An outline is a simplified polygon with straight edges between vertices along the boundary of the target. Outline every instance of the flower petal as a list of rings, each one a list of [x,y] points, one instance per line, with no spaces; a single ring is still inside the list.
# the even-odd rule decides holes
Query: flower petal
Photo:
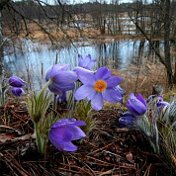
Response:
[[[47,71],[45,79],[46,81],[50,81],[48,80],[50,79],[57,75],[60,71],[64,71],[68,70],[69,66],[70,65],[65,64],[61,65],[62,64],[56,64],[53,66]]]
[[[74,124],[74,125],[79,126],[85,126],[87,124],[82,120],[76,120]]]
[[[94,91],[92,87],[86,85],[82,85],[81,87],[77,89],[74,95],[75,99],[77,100],[81,100],[87,97],[89,97],[93,94],[94,94],[95,91]]]
[[[92,68],[95,64],[95,62],[96,60],[92,58],[90,54],[89,54],[85,57],[84,61],[85,59],[85,68],[89,69],[93,69]]]
[[[107,79],[106,80],[108,88],[109,87],[114,87],[121,83],[123,80],[123,78],[116,76],[112,76]]]
[[[60,119],[53,124],[51,128],[56,128],[67,125],[70,125],[83,126],[87,124],[85,122],[81,120],[77,120],[74,118],[64,118]]]
[[[51,83],[48,87],[50,91],[58,95],[62,96],[63,94],[63,92],[74,89],[74,85],[75,87],[74,83],[66,84],[67,85],[62,84],[60,85],[55,83]]]
[[[157,106],[158,108],[165,107],[165,106],[168,107],[171,105],[167,102],[165,101],[159,101],[157,104]]]
[[[49,139],[51,142],[58,150],[63,151],[75,151],[77,150],[77,146],[76,146],[71,142],[72,134],[70,131],[65,128],[62,127],[60,128],[49,132]]]
[[[78,77],[79,80],[80,78],[80,77],[82,74],[82,72],[86,72],[91,73],[93,74],[94,72],[85,68],[81,67],[75,67],[73,71],[75,71]]]
[[[11,76],[8,81],[11,86],[16,87],[23,87],[24,86],[26,82],[19,77],[15,76]]]
[[[53,77],[53,82],[54,82],[61,85],[63,84],[67,85],[66,84],[72,83],[78,79],[77,74],[75,72],[71,71],[60,71],[58,74]]]
[[[95,64],[95,60],[92,58],[90,54],[87,55],[87,56],[83,58],[81,55],[78,55],[79,62],[78,65],[79,66],[90,70],[94,65]]]
[[[80,67],[84,67],[84,57],[83,59],[82,55],[78,54],[78,66]]]
[[[61,96],[63,93],[61,89],[59,88],[58,88],[52,84],[51,83],[48,87],[51,92],[53,92],[53,93]]]
[[[119,124],[126,127],[127,126],[131,126],[133,123],[135,119],[135,118],[131,113],[127,112],[126,112],[122,114],[119,119]]]
[[[51,127],[52,128],[56,128],[67,125],[74,124],[75,124],[76,120],[75,118],[63,118],[61,119],[60,119],[54,123]]]
[[[83,71],[85,70],[82,70],[79,75],[79,79],[82,83],[86,85],[93,86],[96,81],[95,76],[92,72],[88,72],[87,70]]]
[[[11,90],[12,94],[16,96],[20,96],[25,93],[23,89],[24,88],[18,87],[12,87]]]
[[[125,90],[118,85],[118,86],[115,87],[115,90],[121,94],[123,96],[125,94]]]
[[[91,101],[91,105],[93,109],[98,111],[102,109],[103,107],[103,97],[101,93],[96,93],[94,97]]]
[[[110,70],[106,67],[100,67],[95,74],[95,76],[97,80],[102,79],[104,80],[105,79],[109,78],[111,75],[112,74]]]
[[[68,125],[67,128],[67,130],[71,132],[72,133],[72,137],[71,140],[78,140],[86,136],[84,132],[78,127],[73,125]]]
[[[63,140],[61,147],[62,145],[62,150],[70,152],[75,152],[76,151],[78,147],[76,146],[71,142],[64,142]]]
[[[49,139],[54,146],[59,150],[63,150],[63,148],[62,143],[65,142],[70,142],[72,137],[72,133],[71,135],[70,131],[66,130],[68,129],[64,127],[66,126],[62,126],[58,128],[51,128],[51,130],[49,132]]]
[[[104,99],[107,101],[111,102],[112,103],[116,103],[121,101],[122,99],[122,95],[120,93],[113,89],[106,89],[102,94]]]
[[[147,105],[146,101],[142,95],[143,94],[138,93],[136,97],[136,98],[146,106]]]
[[[127,102],[127,105],[126,105],[130,112],[136,116],[138,116],[142,115],[146,112],[147,108],[146,105],[133,95],[135,94],[133,92],[132,94],[131,92],[130,97]]]
[[[84,132],[77,126],[81,126],[86,124],[85,123],[84,121],[77,120],[73,118],[64,118],[57,121],[57,122],[52,125],[48,135],[49,139],[51,142],[58,150],[73,151],[77,150],[77,146],[75,146],[72,142],[72,140],[77,140],[82,138],[86,136]]]

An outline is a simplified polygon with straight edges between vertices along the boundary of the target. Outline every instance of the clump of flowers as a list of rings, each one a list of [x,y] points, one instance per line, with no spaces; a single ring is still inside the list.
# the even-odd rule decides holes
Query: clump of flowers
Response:
[[[75,85],[75,81],[77,80],[77,74],[73,71],[68,70],[69,66],[67,65],[56,64],[47,71],[45,79],[46,80],[46,84],[39,93],[34,93],[29,96],[27,103],[28,111],[33,120],[35,129],[34,134],[36,138],[36,142],[38,149],[41,153],[45,153],[48,140],[48,136],[52,144],[60,150],[73,151],[73,145],[71,147],[71,141],[77,139],[81,136],[86,136],[83,132],[81,134],[81,129],[78,129],[78,126],[82,126],[86,123],[82,121],[77,121],[73,119],[64,119],[54,122],[62,117],[56,114],[56,109],[48,113],[47,111],[51,105],[55,109],[55,102],[50,101],[52,100],[50,92],[55,94],[58,101],[67,101],[66,92],[74,89]],[[56,139],[55,136],[64,137],[61,139]],[[74,130],[73,132],[78,132],[74,136],[73,133],[69,130]],[[68,148],[70,143],[70,149]],[[70,137],[67,135],[71,135]],[[74,150],[76,150],[75,146]],[[48,88],[50,91],[49,93]],[[80,132],[79,135],[78,131]],[[48,135],[49,132],[49,137]]]
[[[160,95],[152,95],[147,98],[147,100],[145,100],[141,94],[136,95],[135,97],[134,93],[131,93],[127,102],[126,106],[128,110],[127,112],[123,113],[119,119],[119,125],[124,126],[136,128],[142,131],[147,137],[151,145],[156,153],[159,153],[160,151],[161,146],[159,134],[160,136],[162,129],[158,127],[162,127],[158,123],[162,123],[168,119],[168,110],[170,113],[170,105],[168,102],[164,101],[162,96]]]
[[[18,96],[20,96],[25,93],[25,92],[23,88],[25,86],[26,82],[24,80],[17,76],[11,76],[8,81],[10,86],[12,86],[10,88],[13,95]]]
[[[89,54],[84,58],[79,55],[79,66],[73,69],[73,71],[69,70],[69,65],[65,65],[57,64],[53,65],[47,72],[45,78],[46,84],[43,88],[38,94],[34,93],[28,97],[28,109],[29,113],[33,120],[35,128],[36,141],[39,151],[43,154],[46,150],[46,145],[48,140],[47,135],[50,141],[58,150],[63,151],[76,151],[77,147],[72,143],[73,140],[77,140],[85,137],[86,133],[90,131],[94,125],[94,121],[90,116],[91,108],[95,110],[101,110],[103,107],[104,100],[113,103],[121,102],[123,97],[124,91],[119,85],[123,79],[117,76],[113,76],[110,70],[106,67],[102,67],[95,71],[90,70],[95,62]],[[69,102],[76,102],[76,106],[72,107],[74,118],[64,118],[58,114],[55,108],[55,102],[52,103],[50,93],[54,94],[57,102],[65,103],[69,105],[74,105]],[[20,87],[23,85],[23,81],[19,79],[14,78],[9,82],[15,82],[12,80],[17,80],[16,87],[18,83]],[[54,113],[46,112],[51,107],[53,107]],[[81,126],[84,126],[86,130],[82,132]],[[64,115],[64,117],[70,117],[70,112],[68,112],[68,115]],[[67,94],[68,92],[71,96],[68,100]]]

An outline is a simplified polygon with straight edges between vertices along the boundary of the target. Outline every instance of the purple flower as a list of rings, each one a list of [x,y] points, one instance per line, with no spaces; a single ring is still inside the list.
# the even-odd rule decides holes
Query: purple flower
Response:
[[[17,87],[23,87],[25,85],[25,81],[20,78],[16,76],[12,76],[10,77],[8,83],[9,81],[10,86]]]
[[[157,103],[157,107],[160,108],[171,106],[170,105],[168,102],[164,101],[158,101]]]
[[[91,105],[93,109],[97,110],[101,110],[103,106],[103,99],[112,103],[120,102],[122,98],[122,95],[115,90],[115,88],[118,84],[122,82],[123,79],[119,77],[115,76],[112,76],[111,72],[108,68],[104,67],[102,67],[98,69],[95,74],[88,72],[82,72],[79,76],[80,81],[84,84],[81,87],[76,90],[75,95],[74,95],[76,100],[81,100],[85,98],[86,98],[89,100],[91,100]]]
[[[146,111],[147,109],[147,105],[145,100],[141,94],[140,93],[136,96],[134,96],[134,93],[131,93],[127,102],[127,105],[126,105],[129,111],[135,116],[139,116],[143,115]]]
[[[73,119],[75,118],[64,118],[59,120],[51,126],[51,128],[49,132],[49,139],[54,146],[59,150],[62,151],[68,151],[73,152],[77,150],[77,146],[75,146],[72,142],[72,141],[81,139],[82,138],[86,136],[84,132],[80,129],[80,126],[82,126],[86,125],[84,121]]]
[[[146,102],[149,103],[153,101],[155,101],[158,108],[161,108],[170,106],[170,104],[168,102],[164,101],[162,96],[160,94],[159,96],[155,95],[151,95],[147,98]]]
[[[49,86],[47,87],[51,90],[50,91],[56,94],[62,95],[62,93],[66,91],[71,90],[73,89],[75,84],[74,83],[78,78],[77,79],[77,74],[73,71],[69,71],[68,69],[68,65],[63,65],[57,64],[55,65],[47,71],[45,79],[46,79],[46,81],[52,80]]]
[[[23,89],[24,88],[18,87],[11,87],[11,91],[13,95],[18,96],[20,96],[25,93]]]
[[[78,54],[78,58],[79,62],[78,60],[78,66],[83,67],[83,68],[91,70],[95,63],[95,59],[92,58],[90,54],[89,54],[83,58],[80,54]]]
[[[163,97],[161,95],[157,96],[159,95],[151,95],[147,98],[146,102],[148,103],[152,101],[157,98],[157,101],[163,101]]]
[[[120,116],[119,121],[120,128],[121,127],[125,127],[132,126],[134,122],[135,118],[135,116],[129,112],[125,112]]]

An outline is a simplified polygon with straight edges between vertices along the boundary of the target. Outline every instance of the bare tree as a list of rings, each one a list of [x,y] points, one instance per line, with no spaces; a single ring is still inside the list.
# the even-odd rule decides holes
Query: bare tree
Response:
[[[175,40],[175,34],[170,32],[175,28],[174,23],[175,19],[174,14],[174,8],[172,7],[175,7],[172,1],[170,0],[154,0],[152,4],[147,6],[142,3],[144,2],[138,1],[136,3],[137,5],[133,7],[132,11],[129,14],[130,17],[136,26],[136,27],[149,42],[150,45],[153,50],[158,57],[160,62],[165,66],[169,85],[171,88],[175,83],[176,85],[176,61],[172,60],[171,53],[171,38]],[[158,47],[155,46],[154,41],[155,37],[159,38],[164,41],[164,54],[163,54],[159,51]],[[142,25],[142,21],[145,17],[146,21],[147,22],[150,18],[151,22],[149,27],[148,25],[145,31],[145,29]],[[144,6],[147,13],[143,12]],[[138,4],[140,3],[140,9],[138,5]]]
[[[70,11],[70,7],[68,4],[64,3],[69,1],[65,1],[62,3],[63,1],[59,0],[55,0],[55,5],[52,5],[42,0],[24,0],[16,2],[12,0],[0,0],[0,75],[2,74],[3,64],[3,49],[4,37],[3,30],[4,26],[9,29],[11,34],[19,35],[21,31],[22,32],[25,32],[27,37],[30,33],[29,26],[31,22],[39,27],[41,31],[48,35],[49,39],[53,43],[54,39],[55,36],[52,35],[50,29],[52,29],[52,25],[61,29],[62,31],[62,26],[69,23],[72,19],[72,15]],[[64,29],[63,28],[63,32],[66,33]]]
[[[0,75],[2,75],[3,69],[3,46],[4,44],[3,33],[2,18],[2,11],[5,6],[11,1],[9,0],[0,0]]]

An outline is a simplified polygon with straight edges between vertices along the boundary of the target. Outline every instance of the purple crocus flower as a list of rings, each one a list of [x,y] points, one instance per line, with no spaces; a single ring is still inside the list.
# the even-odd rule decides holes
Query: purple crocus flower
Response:
[[[112,76],[112,74],[110,70],[108,68],[104,67],[100,67],[95,73],[95,74],[88,72],[82,72],[81,76],[80,74],[79,77],[80,81],[84,84],[76,90],[75,95],[74,95],[76,100],[81,100],[85,98],[86,98],[89,100],[91,100],[91,105],[93,109],[97,110],[101,110],[103,106],[103,100],[109,101],[109,102],[113,103],[120,102],[122,98],[122,95],[115,90],[115,88],[118,84],[122,82],[123,79],[119,77],[115,76]]]
[[[135,116],[140,116],[144,114],[145,113],[147,109],[147,105],[145,100],[141,94],[140,93],[136,96],[133,94],[135,93],[131,93],[127,102],[127,105],[126,105],[129,111]]]
[[[72,142],[72,141],[81,139],[82,138],[86,136],[84,132],[80,129],[80,126],[82,126],[86,125],[84,121],[73,119],[75,118],[64,118],[59,120],[51,126],[51,128],[49,132],[49,139],[54,146],[59,150],[62,151],[66,151],[73,152],[77,150],[77,146],[75,146]]]
[[[55,65],[47,71],[45,79],[47,80],[45,81],[51,81],[50,85],[47,87],[51,90],[50,91],[56,94],[62,95],[62,93],[66,91],[71,90],[74,88],[74,82],[78,79],[77,74],[73,71],[69,71],[68,69],[68,65],[63,65],[57,64]]]
[[[119,121],[120,128],[121,127],[125,127],[132,126],[135,119],[135,116],[129,112],[125,112],[120,116]]]
[[[91,70],[95,63],[95,59],[92,58],[90,54],[89,54],[83,58],[82,55],[78,54],[78,65],[79,67],[83,67],[83,68]]]
[[[23,87],[25,85],[25,81],[23,80],[19,77],[15,76],[12,76],[8,79],[10,80],[8,81],[10,86],[17,87]]]
[[[20,96],[25,93],[23,89],[24,88],[18,87],[11,87],[11,91],[13,95],[18,96]]]

